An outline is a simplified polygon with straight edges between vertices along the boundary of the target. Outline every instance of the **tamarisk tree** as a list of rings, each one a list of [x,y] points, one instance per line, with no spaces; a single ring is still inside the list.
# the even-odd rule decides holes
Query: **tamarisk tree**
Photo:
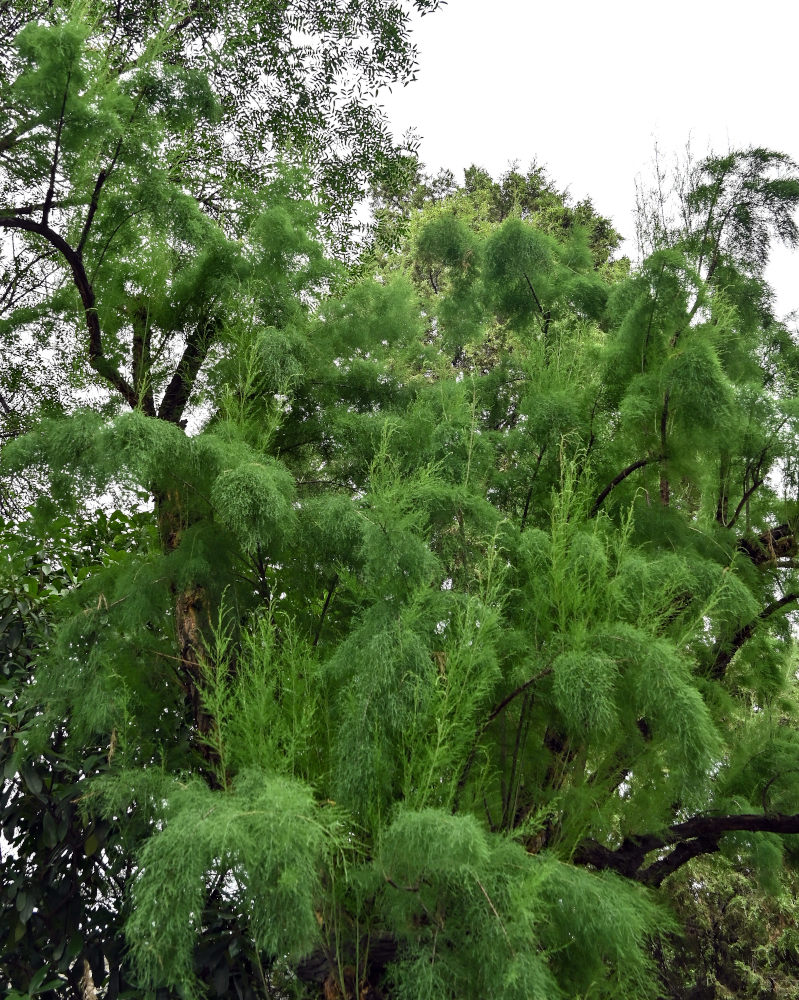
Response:
[[[0,226],[12,236],[5,338],[47,337],[50,361],[85,404],[39,409],[2,452],[3,475],[28,478],[37,500],[3,537],[3,850],[0,972],[6,992],[34,996],[443,997],[658,997],[658,957],[680,946],[666,888],[710,857],[790,883],[799,824],[797,702],[790,615],[799,600],[796,449],[799,354],[791,329],[774,317],[762,273],[772,238],[796,242],[797,167],[781,154],[753,148],[700,162],[685,180],[679,225],[655,227],[649,254],[636,268],[610,259],[616,234],[588,205],[572,207],[535,172],[496,185],[478,170],[437,197],[403,207],[398,239],[349,274],[326,257],[307,176],[293,167],[228,170],[225,119],[239,62],[221,43],[186,34],[203,8],[115,15],[109,6],[63,18],[32,12],[5,65],[2,97],[21,135],[5,139]],[[22,366],[18,384],[33,397],[42,371]],[[112,495],[122,508],[85,519],[85,509]],[[253,59],[272,36],[251,21]]]

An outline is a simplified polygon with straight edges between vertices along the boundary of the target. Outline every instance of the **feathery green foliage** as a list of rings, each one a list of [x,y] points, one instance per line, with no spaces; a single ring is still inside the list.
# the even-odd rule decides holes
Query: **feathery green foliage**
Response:
[[[316,183],[332,180],[318,147],[326,112],[350,127],[324,100],[351,65],[371,84],[410,65],[401,6],[311,3],[302,9],[238,4],[227,31],[209,8],[36,5],[1,65],[0,95],[11,110],[11,131],[0,139],[0,227],[15,234],[10,271],[17,275],[0,331],[8,343],[48,345],[73,395],[19,423],[4,439],[0,470],[7,484],[29,475],[32,506],[2,533],[0,576],[4,782],[1,827],[13,854],[0,886],[2,988],[53,998],[95,986],[105,997],[552,998],[685,997],[687,981],[707,967],[706,929],[720,908],[718,885],[725,870],[757,873],[760,889],[736,887],[736,906],[783,923],[758,953],[730,945],[713,981],[756,997],[767,959],[790,990],[788,910],[762,893],[792,884],[799,827],[797,701],[790,616],[797,601],[797,354],[794,331],[771,313],[762,270],[772,237],[795,243],[796,168],[782,155],[755,148],[705,160],[686,174],[679,227],[643,220],[651,245],[639,265],[610,259],[618,236],[588,202],[572,207],[537,168],[493,180],[479,170],[412,184],[405,198],[382,201],[377,234],[353,269],[331,263],[321,243],[324,210],[303,170],[274,164],[271,145],[315,158]],[[242,87],[263,97],[270,78],[294,86],[285,104],[241,102]],[[305,29],[322,35],[320,62],[288,42]],[[41,371],[24,369],[31,399],[46,399]],[[344,54],[343,42],[366,31],[375,48]],[[196,51],[192,41],[216,24],[219,40]],[[706,928],[696,947],[680,936],[680,925]],[[376,156],[383,140],[372,130],[360,151]],[[355,191],[345,170],[338,174],[343,201]]]

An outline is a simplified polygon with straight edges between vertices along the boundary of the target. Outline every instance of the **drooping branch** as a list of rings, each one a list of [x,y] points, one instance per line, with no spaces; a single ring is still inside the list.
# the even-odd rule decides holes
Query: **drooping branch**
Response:
[[[604,501],[612,491],[617,486],[633,473],[639,469],[653,463],[661,461],[663,457],[662,455],[655,455],[653,456],[647,456],[632,463],[615,476],[600,493],[595,500],[588,515],[591,518],[595,517],[598,513]]]
[[[88,364],[107,382],[118,391],[128,405],[135,408],[137,404],[137,395],[133,388],[116,367],[103,353],[102,333],[96,308],[94,290],[85,270],[82,254],[77,251],[61,236],[46,224],[27,218],[0,216],[0,229],[17,229],[33,233],[43,238],[61,254],[71,271],[73,282],[80,296],[84,311],[89,338],[88,349]]]
[[[628,837],[616,848],[610,848],[589,839],[579,845],[572,859],[577,863],[600,870],[611,870],[649,886],[658,887],[668,877],[693,858],[701,855],[718,851],[722,835],[731,832],[768,832],[780,834],[799,834],[799,814],[787,815],[772,813],[768,814],[746,814],[719,816],[700,816],[671,826],[662,833]],[[669,852],[645,866],[647,855],[654,851]]]
[[[799,600],[799,592],[788,592],[780,598],[772,602],[757,616],[744,626],[738,630],[730,641],[726,643],[717,643],[714,648],[710,671],[710,676],[717,680],[722,680],[734,655],[753,635],[758,625],[764,620],[769,618],[788,605]]]

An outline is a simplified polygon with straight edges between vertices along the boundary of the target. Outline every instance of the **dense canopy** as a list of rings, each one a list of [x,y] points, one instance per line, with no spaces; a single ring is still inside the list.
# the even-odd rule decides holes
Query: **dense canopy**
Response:
[[[364,92],[412,71],[405,5],[238,4],[224,23],[211,6],[93,5],[0,8],[9,48],[0,65],[0,104],[11,127],[0,140],[0,215],[4,526],[0,541],[3,868],[0,877],[0,985],[10,996],[398,998],[627,998],[795,995],[799,938],[792,898],[799,850],[799,705],[790,617],[799,599],[796,522],[799,347],[794,329],[775,318],[762,271],[775,238],[795,245],[799,168],[780,153],[752,147],[687,165],[674,226],[656,204],[641,221],[647,252],[638,264],[613,258],[620,237],[588,201],[573,206],[538,166],[494,181],[482,170],[424,180],[399,156],[390,187],[383,133]],[[345,208],[362,166],[379,196],[373,238],[337,262],[330,213]],[[337,73],[360,73],[358,101],[336,112]],[[342,159],[345,138],[358,146],[358,170]],[[303,32],[326,44],[302,48]]]

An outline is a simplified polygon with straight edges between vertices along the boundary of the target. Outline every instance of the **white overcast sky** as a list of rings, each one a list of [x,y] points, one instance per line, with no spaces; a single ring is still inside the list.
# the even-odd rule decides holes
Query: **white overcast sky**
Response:
[[[755,144],[781,150],[799,162],[797,43],[799,32],[798,0],[671,0],[667,3],[637,0],[452,0],[442,10],[414,21],[414,39],[420,52],[418,81],[381,98],[396,135],[413,126],[421,140],[419,155],[431,172],[448,166],[462,182],[464,168],[475,162],[497,176],[514,160],[524,169],[533,160],[547,167],[552,180],[578,200],[589,195],[598,211],[609,216],[629,242],[623,250],[635,257],[633,216],[636,177],[650,177],[655,141],[669,164],[690,142],[695,155]],[[799,308],[799,251],[777,253],[767,275],[777,290],[778,311],[783,314]]]

